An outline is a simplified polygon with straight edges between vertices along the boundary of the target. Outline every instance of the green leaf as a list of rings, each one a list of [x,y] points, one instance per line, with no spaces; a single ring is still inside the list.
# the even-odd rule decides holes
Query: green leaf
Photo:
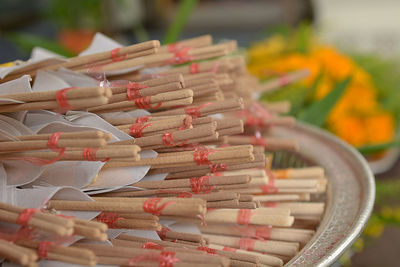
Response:
[[[399,139],[389,142],[371,145],[367,145],[357,148],[360,153],[367,154],[373,154],[391,148],[391,147],[400,146],[400,140]]]
[[[176,42],[178,40],[181,33],[192,11],[195,7],[197,4],[197,0],[181,0],[178,9],[178,11],[173,22],[172,23],[169,27],[163,41],[163,44],[167,44]]]
[[[308,108],[299,113],[298,119],[315,125],[321,127],[323,126],[325,122],[328,115],[338,101],[341,97],[348,85],[351,79],[347,77],[346,79],[336,84],[336,85],[329,94],[327,94],[324,98],[319,101],[312,103]]]
[[[320,71],[308,93],[307,97],[307,101],[308,103],[311,102],[314,97],[314,96],[321,81],[323,76],[324,76],[324,71]]]

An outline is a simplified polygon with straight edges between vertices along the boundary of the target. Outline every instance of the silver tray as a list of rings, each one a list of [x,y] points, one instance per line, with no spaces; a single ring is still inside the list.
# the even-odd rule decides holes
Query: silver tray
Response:
[[[300,148],[299,153],[278,152],[274,158],[273,167],[299,167],[305,165],[318,165],[323,167],[329,180],[326,197],[326,210],[314,237],[308,242],[298,255],[284,266],[328,266],[334,263],[354,242],[358,238],[366,224],[372,211],[375,197],[375,186],[374,177],[364,157],[353,148],[333,135],[316,127],[298,122],[294,128],[275,127],[270,131],[274,136],[292,138],[298,141]]]

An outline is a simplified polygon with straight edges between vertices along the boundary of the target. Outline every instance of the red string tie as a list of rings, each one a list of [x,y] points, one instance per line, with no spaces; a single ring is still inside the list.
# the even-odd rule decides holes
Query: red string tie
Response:
[[[162,251],[160,255],[159,262],[159,267],[173,267],[173,264],[180,261],[180,260],[174,257],[175,256],[175,252],[167,251]]]
[[[57,91],[56,94],[56,101],[61,110],[61,111],[65,111],[72,110],[73,108],[70,104],[67,97],[67,91],[72,90],[70,89],[75,89],[78,87],[68,87],[70,88],[65,88]]]
[[[210,170],[212,174],[213,172],[215,176],[222,176],[222,174],[217,174],[217,172],[222,172],[226,171],[227,167],[228,166],[224,163],[221,163],[217,164],[211,164],[210,166]]]
[[[188,55],[188,53],[191,48],[187,47],[184,47],[178,50],[179,51],[174,52],[174,57],[166,62],[168,63],[166,64],[182,64],[188,62],[192,60],[192,57]]]
[[[265,147],[266,149],[266,143],[264,138],[260,137],[260,138],[255,136],[251,136],[251,140],[250,141],[252,145],[261,146]]]
[[[149,121],[149,116],[140,116],[142,117],[138,117],[136,120],[136,123],[144,123]]]
[[[236,252],[237,249],[235,248],[227,247],[223,247],[223,249],[221,250],[225,251]]]
[[[139,83],[133,82],[129,82],[127,86],[126,97],[127,95],[127,100],[129,100],[131,101],[137,98],[141,98],[142,96],[140,92],[141,89],[148,88],[148,86],[143,85]]]
[[[213,184],[212,187],[209,183],[209,176],[203,176],[199,178],[191,178],[190,181],[191,189],[194,194],[204,193],[206,194],[211,192],[215,187]]]
[[[268,176],[268,183],[265,185],[261,186],[261,189],[264,194],[271,194],[278,193],[279,191],[279,190],[275,185],[275,178],[276,178],[274,174],[269,170],[271,169],[266,169],[266,172]]]
[[[132,124],[129,129],[129,134],[134,137],[137,138],[143,137],[143,130],[148,127],[152,125],[152,123],[147,123],[147,124],[140,122],[138,123]]]
[[[210,165],[211,163],[208,158],[209,155],[215,152],[216,151],[209,149],[205,148],[201,147],[203,148],[196,148],[194,152],[193,153],[193,159],[197,164],[198,165]]]
[[[50,249],[50,245],[52,245],[52,242],[48,241],[42,241],[40,242],[39,242],[37,250],[38,257],[42,259],[46,259],[48,256],[49,251]]]
[[[271,230],[272,228],[268,226],[264,226],[266,227],[260,227],[256,229],[255,233],[255,237],[265,239],[263,240],[267,240],[271,239]]]
[[[255,239],[247,238],[240,238],[239,243],[239,248],[243,250],[253,251],[256,240]]]
[[[162,241],[163,240],[166,238],[167,232],[169,232],[170,230],[168,227],[162,226],[162,227],[161,231],[157,231],[157,233]]]
[[[184,109],[184,110],[186,114],[192,116],[194,119],[198,117],[202,116],[201,111],[201,109],[207,106],[212,104],[213,103],[209,102],[202,105],[197,107],[198,106],[188,107]]]
[[[116,48],[112,50],[111,51],[111,57],[113,62],[116,62],[124,60],[127,56],[127,54],[123,55],[120,55],[120,48]]]
[[[190,64],[189,68],[190,74],[195,74],[199,72],[199,67],[198,63],[194,62],[195,63]]]
[[[148,249],[163,250],[163,247],[161,245],[151,242],[147,242],[143,244],[142,247],[144,249]]]
[[[290,82],[289,76],[286,74],[282,74],[279,78],[279,82],[280,86],[285,86],[289,84]]]
[[[240,209],[238,212],[237,219],[237,223],[241,225],[248,225],[250,222],[250,220],[254,213],[249,209]]]
[[[98,148],[85,148],[83,151],[83,156],[84,160],[91,161],[97,161],[106,162],[110,160],[110,158],[107,158],[103,160],[98,159],[96,156],[96,154],[98,150]]]
[[[169,44],[168,47],[168,52],[173,53],[179,50],[179,45],[176,43],[171,43],[173,44]]]
[[[150,213],[157,216],[161,215],[162,211],[169,205],[177,203],[173,201],[168,201],[163,204],[159,206],[158,207],[159,203],[164,199],[160,198],[148,198],[143,204],[143,209],[146,213]]]
[[[110,228],[119,228],[116,226],[116,222],[123,219],[123,217],[120,217],[119,214],[110,212],[101,212],[97,217],[97,221],[103,223],[108,224],[106,225]]]
[[[138,108],[143,109],[155,109],[159,108],[162,104],[162,102],[160,102],[154,106],[151,106],[151,96],[145,96],[147,97],[143,97],[134,99],[135,104]]]
[[[215,249],[210,248],[202,246],[201,246],[197,248],[197,250],[202,251],[208,252],[206,253],[208,254],[216,254],[217,252],[217,250]]]
[[[26,208],[28,209],[24,209],[20,214],[17,219],[17,224],[19,224],[23,226],[27,226],[30,220],[35,213],[40,212],[40,210],[33,208]]]

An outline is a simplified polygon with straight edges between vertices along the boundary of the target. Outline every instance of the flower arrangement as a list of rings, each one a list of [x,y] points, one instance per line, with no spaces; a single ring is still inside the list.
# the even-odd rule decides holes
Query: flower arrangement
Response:
[[[291,99],[293,114],[302,119],[301,113],[309,106],[325,98],[343,80],[350,78],[347,87],[332,107],[322,126],[364,152],[381,150],[393,144],[396,130],[396,111],[394,105],[386,105],[390,98],[398,99],[399,92],[395,92],[395,87],[389,91],[381,78],[379,85],[375,79],[375,72],[386,72],[386,76],[397,70],[382,63],[377,67],[371,63],[376,63],[376,58],[359,55],[352,57],[341,52],[333,46],[320,43],[310,27],[302,25],[297,31],[290,32],[286,31],[275,34],[263,41],[253,44],[248,51],[248,68],[250,72],[263,80],[292,71],[300,69],[309,69],[310,75],[298,83],[286,87],[279,91],[264,95],[262,98],[269,101]]]

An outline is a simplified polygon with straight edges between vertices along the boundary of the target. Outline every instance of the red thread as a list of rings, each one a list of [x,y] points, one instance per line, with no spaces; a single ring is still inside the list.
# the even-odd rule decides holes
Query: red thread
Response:
[[[48,256],[49,251],[50,249],[50,245],[52,245],[52,242],[48,241],[42,241],[38,243],[37,253],[38,257],[42,259],[46,259]]]
[[[58,145],[58,143],[60,136],[63,133],[61,132],[56,132],[52,134],[51,134],[48,140],[47,145],[48,148],[54,151],[59,151],[61,149]]]
[[[171,201],[165,202],[165,203],[159,206],[157,205],[164,199],[160,198],[148,198],[143,204],[143,210],[148,213],[150,213],[157,216],[160,215],[164,208],[168,206],[169,205],[174,204],[177,202]]]
[[[277,202],[264,202],[263,205],[265,207],[277,207]]]
[[[265,185],[261,186],[261,188],[262,192],[266,194],[271,193],[278,193],[279,189],[275,186],[275,178],[272,173],[269,169],[266,169],[266,171],[269,177],[268,178],[268,183]]]
[[[253,251],[256,240],[255,239],[247,238],[240,238],[239,240],[239,244],[238,244],[240,249],[244,250]]]
[[[210,248],[202,246],[196,248],[198,249],[196,250],[203,251],[207,252],[207,254],[216,254],[217,252],[217,250],[215,249]]]
[[[266,144],[265,139],[261,137],[259,138],[255,136],[251,136],[251,141],[250,141],[252,145],[261,146],[262,146],[266,148]]]
[[[207,106],[212,104],[213,103],[209,102],[202,105],[197,107],[198,106],[188,107],[184,109],[184,110],[186,114],[192,116],[195,120],[198,117],[202,116],[201,112],[200,112],[202,108],[206,107]]]
[[[152,123],[145,124],[141,122],[133,124],[132,124],[129,129],[129,134],[134,137],[137,138],[143,137],[143,135],[142,131],[146,128],[152,125]]]
[[[198,63],[194,62],[195,63],[190,64],[189,68],[190,72],[190,74],[195,74],[199,72],[199,67]]]
[[[169,233],[170,229],[168,227],[162,226],[162,227],[161,231],[157,231],[157,233],[161,239],[162,240],[164,240],[166,237],[168,231]]]
[[[103,160],[96,158],[96,154],[98,150],[98,148],[85,148],[83,151],[83,156],[84,160],[91,161],[99,161],[106,162],[110,160],[110,158],[107,158]]]
[[[174,56],[172,59],[168,60],[167,59],[167,64],[182,64],[192,60],[192,57],[188,55],[188,53],[191,48],[187,47],[184,47],[174,52]]]
[[[142,117],[138,117],[136,120],[136,123],[144,123],[149,121],[149,116],[140,116]]]
[[[127,86],[127,90],[126,95],[127,95],[127,99],[131,101],[137,98],[139,98],[143,96],[140,94],[140,90],[146,88],[148,88],[148,86],[143,85],[139,83],[133,82],[129,82]]]
[[[237,249],[235,248],[227,247],[223,247],[223,249],[221,250],[225,251],[236,252]]]
[[[119,214],[110,212],[101,212],[97,217],[97,221],[103,223],[108,224],[106,225],[110,228],[117,228],[116,223],[118,221],[123,219],[123,217],[120,217]]]
[[[156,105],[155,106],[151,106],[151,96],[145,96],[147,97],[143,97],[134,99],[135,104],[138,108],[143,109],[155,109],[159,108],[162,104],[162,102],[160,102]]]
[[[209,155],[215,152],[214,150],[208,149],[204,147],[199,147],[198,149],[197,147],[193,153],[193,159],[197,164],[198,165],[210,165],[211,163],[208,158]]]
[[[162,137],[163,142],[165,146],[169,147],[170,146],[175,146],[175,141],[174,143],[173,137],[171,132],[165,132]]]
[[[255,237],[260,238],[267,240],[271,239],[271,230],[272,228],[267,226],[265,227],[260,227],[256,229],[255,233]]]
[[[148,249],[163,250],[163,247],[161,245],[151,242],[147,242],[143,244],[142,247],[144,249]]]
[[[160,254],[159,263],[159,267],[173,267],[173,264],[180,261],[179,259],[175,258],[174,259],[175,253],[176,252],[168,251],[162,251]]]
[[[173,44],[169,44],[168,46],[168,50],[171,54],[172,53],[176,52],[179,48],[178,49],[178,44],[176,43],[171,43]]]
[[[124,60],[127,56],[127,54],[126,54],[122,56],[119,54],[120,50],[120,48],[116,48],[112,50],[111,51],[111,57],[113,62],[116,62]]]
[[[183,120],[182,124],[179,128],[179,130],[189,129],[192,125],[192,118],[190,116],[186,116]]]
[[[199,178],[191,178],[190,181],[191,189],[194,194],[205,193],[210,193],[215,187],[213,184],[212,187],[209,183],[209,176],[203,176]]]
[[[40,210],[33,208],[26,208],[28,209],[24,209],[19,215],[17,219],[17,224],[19,224],[23,226],[27,226],[30,220],[35,213],[40,212]]]
[[[237,223],[243,225],[248,225],[250,222],[251,216],[252,218],[253,212],[251,210],[247,209],[240,209],[238,212],[237,219]]]
[[[220,163],[218,164],[214,164],[210,165],[210,169],[212,174],[213,172],[215,176],[222,176],[222,174],[215,174],[218,172],[222,172],[226,171],[227,167],[228,166],[224,163]]]
[[[279,78],[279,82],[280,86],[285,86],[289,84],[290,82],[289,78],[287,74],[282,74]]]
[[[56,94],[56,101],[61,109],[63,111],[72,110],[73,108],[69,103],[68,99],[66,94],[68,90],[74,89],[78,87],[68,87],[70,88],[65,88],[57,91]]]

